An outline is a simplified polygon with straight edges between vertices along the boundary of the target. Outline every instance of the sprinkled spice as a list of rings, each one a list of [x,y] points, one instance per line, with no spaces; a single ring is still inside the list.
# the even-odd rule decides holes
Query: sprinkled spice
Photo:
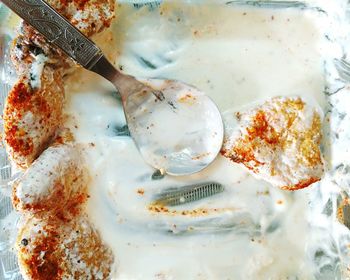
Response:
[[[278,97],[266,102],[259,107],[253,110],[236,114],[237,120],[242,123],[239,136],[235,139],[226,139],[224,146],[221,154],[235,162],[244,164],[246,168],[257,174],[268,174],[264,176],[282,181],[274,184],[283,189],[292,190],[304,188],[320,180],[323,172],[323,165],[321,157],[320,143],[321,137],[321,119],[317,111],[310,106],[306,106],[306,103],[300,98],[282,98]],[[294,162],[287,162],[282,160],[283,156],[290,158],[293,154]],[[308,123],[302,118],[307,118]],[[295,173],[290,171],[295,169]]]
[[[137,191],[138,194],[140,195],[144,195],[145,192],[143,188],[139,188]]]
[[[152,204],[148,206],[148,210],[153,213],[156,214],[162,214],[172,216],[185,216],[196,217],[207,216],[211,214],[229,212],[235,210],[232,208],[201,208],[186,210],[180,210],[172,209],[162,205]]]

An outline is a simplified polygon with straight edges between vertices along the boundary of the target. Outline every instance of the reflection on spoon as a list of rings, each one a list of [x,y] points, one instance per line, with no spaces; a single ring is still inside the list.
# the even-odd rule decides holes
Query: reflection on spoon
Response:
[[[175,81],[153,79],[144,81],[148,86],[152,87],[155,91],[143,91],[128,96],[125,106],[125,111],[130,131],[140,152],[146,161],[155,168],[163,170],[167,173],[173,175],[180,175],[191,174],[199,171],[206,167],[215,159],[221,148],[223,137],[223,125],[220,113],[218,109],[212,101],[204,94],[195,88],[186,84]]]

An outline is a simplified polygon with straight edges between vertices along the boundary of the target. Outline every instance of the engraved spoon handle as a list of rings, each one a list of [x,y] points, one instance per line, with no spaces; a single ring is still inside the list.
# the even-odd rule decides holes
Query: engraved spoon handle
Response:
[[[100,49],[89,39],[77,29],[66,19],[58,13],[43,0],[0,0],[2,2],[23,19],[37,30],[51,43],[62,49],[65,53],[86,69],[91,69],[103,55]]]

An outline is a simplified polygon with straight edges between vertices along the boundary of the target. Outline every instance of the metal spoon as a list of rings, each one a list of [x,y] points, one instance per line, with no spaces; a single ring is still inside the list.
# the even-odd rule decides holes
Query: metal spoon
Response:
[[[206,167],[215,159],[221,148],[223,140],[223,123],[219,110],[210,98],[194,87],[178,81],[170,80],[160,80],[152,79],[139,81],[133,76],[122,74],[108,61],[99,48],[45,2],[41,0],[0,0],[6,5],[46,37],[48,41],[61,49],[69,56],[85,68],[98,74],[109,80],[118,90],[122,98],[124,111],[131,135],[145,161],[155,168],[160,169],[171,175],[183,175],[195,173]]]

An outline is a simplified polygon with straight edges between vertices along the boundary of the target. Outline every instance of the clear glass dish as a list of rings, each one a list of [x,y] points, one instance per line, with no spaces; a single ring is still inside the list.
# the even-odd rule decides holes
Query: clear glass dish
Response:
[[[304,2],[296,1],[222,1],[218,0],[217,3],[221,5],[238,5],[243,6],[247,5],[265,9],[308,9],[325,14],[339,24],[340,30],[330,26],[326,26],[324,32],[330,42],[337,42],[342,48],[335,58],[331,55],[325,59],[325,72],[326,86],[324,90],[329,107],[326,117],[332,118],[331,124],[324,128],[326,141],[332,144],[330,148],[325,146],[324,154],[340,154],[333,147],[339,145],[343,150],[343,159],[348,155],[348,160],[334,161],[331,165],[330,173],[333,177],[326,178],[325,185],[312,194],[317,198],[318,203],[313,203],[313,197],[310,197],[310,208],[314,211],[321,213],[331,219],[337,219],[336,215],[341,199],[349,195],[350,175],[350,153],[345,145],[340,143],[349,143],[350,139],[350,116],[347,116],[347,108],[342,102],[344,95],[349,94],[350,65],[346,62],[348,51],[345,47],[348,41],[345,31],[348,30],[347,15],[338,12],[348,7],[346,2],[339,1],[338,11],[323,1],[308,1]],[[22,279],[18,269],[13,244],[15,239],[18,216],[13,210],[11,204],[11,181],[19,175],[14,173],[8,160],[4,148],[0,148],[0,186],[0,223],[1,227],[0,236],[0,279]],[[348,247],[350,243],[350,231],[344,227],[330,228],[319,221],[314,221],[313,226],[320,232],[327,232],[332,236],[333,248],[320,248],[313,253],[312,260],[317,262],[318,269],[315,273],[315,279],[348,279],[344,272],[350,263]],[[9,20],[10,13],[4,6],[0,4],[0,45],[0,109],[2,110],[5,99],[13,79],[13,75],[8,58],[8,45],[13,34],[6,33],[2,27],[17,20]],[[133,3],[134,9],[140,9],[146,5],[150,10],[159,9],[160,1],[123,1]],[[142,65],[145,71],[157,67],[149,61],[143,61]],[[203,5],[206,3],[199,1],[189,1],[199,5]],[[328,188],[334,187],[334,191],[329,192]]]

